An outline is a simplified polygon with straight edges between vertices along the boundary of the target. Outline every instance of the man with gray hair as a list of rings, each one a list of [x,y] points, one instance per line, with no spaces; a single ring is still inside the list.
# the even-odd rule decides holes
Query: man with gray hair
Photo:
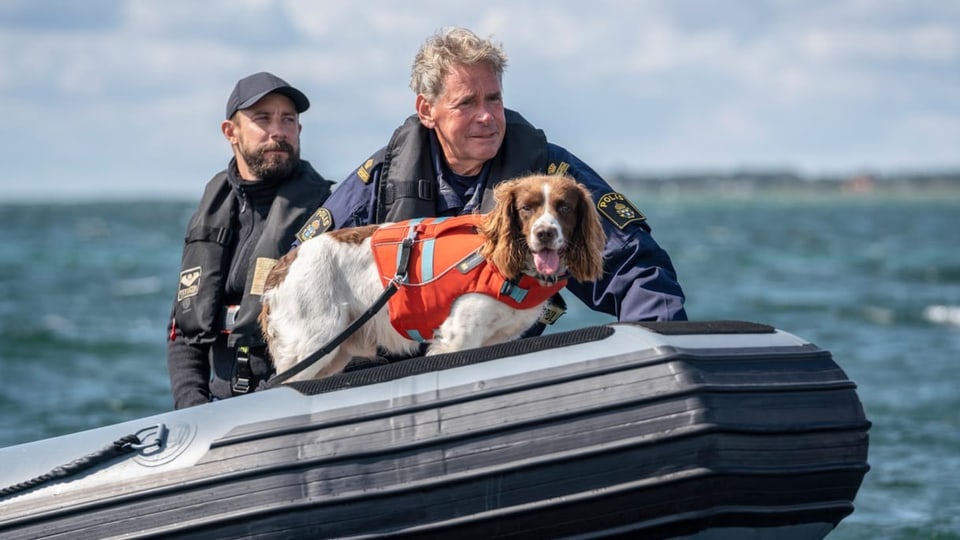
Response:
[[[417,54],[412,67],[410,86],[415,94],[415,112],[395,131],[389,141],[346,178],[323,205],[333,217],[329,229],[404,220],[419,217],[447,216],[489,211],[494,203],[492,190],[496,183],[531,172],[570,175],[588,188],[599,211],[607,238],[604,275],[596,282],[584,283],[570,280],[566,288],[592,309],[615,316],[621,321],[664,320],[685,320],[684,297],[669,255],[655,242],[645,216],[624,196],[612,188],[599,174],[567,150],[548,141],[545,135],[516,112],[503,107],[502,76],[508,60],[501,47],[463,28],[451,28],[427,38]],[[533,333],[543,332],[542,324]],[[543,322],[553,322],[548,315]]]

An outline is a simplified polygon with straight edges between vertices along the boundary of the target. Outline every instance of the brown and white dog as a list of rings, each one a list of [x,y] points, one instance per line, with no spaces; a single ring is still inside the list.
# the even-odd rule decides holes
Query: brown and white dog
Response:
[[[374,233],[399,224],[384,224],[332,231],[312,238],[281,258],[267,278],[260,321],[278,375],[331,341],[376,301],[394,273],[379,267],[370,243]],[[489,214],[473,217],[479,226],[469,228],[480,247],[474,256],[513,283],[533,283],[531,289],[562,286],[567,275],[579,281],[594,281],[602,275],[605,236],[588,189],[566,176],[532,175],[500,183],[494,190],[496,206]],[[429,340],[428,355],[469,349],[516,339],[537,320],[550,293],[540,291],[544,300],[523,309],[496,294],[468,292],[447,303],[433,302],[418,296],[416,302],[424,311],[422,318],[442,321]],[[391,322],[391,309],[397,309],[392,301],[331,353],[289,380],[317,378],[340,372],[353,356],[374,357],[378,346],[394,354],[411,354],[420,346],[418,341],[400,333]],[[400,284],[401,292],[409,286]]]

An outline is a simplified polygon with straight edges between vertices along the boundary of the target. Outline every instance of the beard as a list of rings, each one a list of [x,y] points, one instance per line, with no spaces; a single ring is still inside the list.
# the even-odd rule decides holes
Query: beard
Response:
[[[287,178],[295,171],[299,163],[300,157],[299,147],[295,147],[287,141],[278,141],[278,142],[248,153],[241,145],[239,151],[253,174],[262,180],[269,181],[275,181]],[[286,156],[275,154],[266,155],[272,151],[280,151],[287,152]]]

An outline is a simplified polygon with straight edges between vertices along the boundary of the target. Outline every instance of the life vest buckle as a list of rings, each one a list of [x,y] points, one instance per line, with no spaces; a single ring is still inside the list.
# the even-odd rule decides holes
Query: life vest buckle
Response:
[[[236,324],[237,315],[240,307],[239,305],[228,305],[223,310],[222,329],[222,333],[227,334],[231,333]]]
[[[236,372],[232,386],[232,390],[234,394],[247,394],[250,390],[251,384],[251,373],[249,359],[249,346],[242,346],[237,348],[236,361]]]
[[[529,291],[519,286],[518,282],[511,280],[505,280],[500,289],[500,294],[508,297],[521,304]]]
[[[412,248],[416,239],[420,233],[422,226],[415,223],[409,227],[407,236],[402,241],[399,250],[397,267],[394,278],[391,280],[396,286],[406,282],[409,274],[409,264]]]

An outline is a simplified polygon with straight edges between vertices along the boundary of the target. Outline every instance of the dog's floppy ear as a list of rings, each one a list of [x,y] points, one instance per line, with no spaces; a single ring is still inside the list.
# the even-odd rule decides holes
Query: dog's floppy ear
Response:
[[[496,203],[494,209],[486,215],[480,228],[480,232],[486,238],[480,254],[493,264],[507,277],[511,279],[518,277],[522,271],[524,258],[523,245],[518,240],[522,234],[515,206],[517,179],[499,183],[494,189],[494,195]]]
[[[571,276],[578,281],[595,281],[603,275],[603,254],[606,238],[600,220],[599,214],[594,204],[589,190],[583,185],[579,183],[574,183],[578,194],[577,213],[579,226],[574,228],[574,234],[566,253],[567,262]]]

